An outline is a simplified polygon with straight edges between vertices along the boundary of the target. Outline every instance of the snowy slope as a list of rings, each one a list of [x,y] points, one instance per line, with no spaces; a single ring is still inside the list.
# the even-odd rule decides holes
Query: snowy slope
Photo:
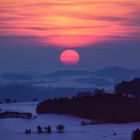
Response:
[[[80,126],[81,121],[86,119],[84,119],[72,116],[66,115],[47,114],[45,115],[39,115],[38,114],[37,119],[33,120],[17,119],[0,119],[0,140],[51,140],[130,140],[132,131],[137,128],[140,127],[140,123],[119,124],[101,124],[89,126]],[[6,104],[1,105],[2,110],[19,111],[31,111],[29,112],[35,113],[35,111],[36,103],[20,103],[16,104]],[[52,134],[37,134],[36,131],[36,127],[37,125],[41,125],[42,127],[46,126],[51,125],[52,129]],[[65,125],[65,133],[61,134],[56,133],[56,125],[61,124]],[[34,133],[30,135],[25,135],[24,132],[26,128],[31,128]],[[118,134],[115,136],[113,135],[114,132]]]

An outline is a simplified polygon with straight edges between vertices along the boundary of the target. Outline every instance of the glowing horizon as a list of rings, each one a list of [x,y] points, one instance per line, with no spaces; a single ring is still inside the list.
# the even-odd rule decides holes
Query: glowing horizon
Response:
[[[128,0],[127,2],[124,0],[77,0],[73,1],[69,0],[52,0],[21,0],[23,1],[15,0],[6,0],[0,3],[0,33],[5,36],[29,36],[38,37],[37,41],[45,46],[52,46],[68,48],[81,47],[91,44],[94,44],[101,41],[110,40],[114,38],[124,38],[137,39],[137,33],[140,33],[139,17],[140,7],[140,3],[136,0]]]

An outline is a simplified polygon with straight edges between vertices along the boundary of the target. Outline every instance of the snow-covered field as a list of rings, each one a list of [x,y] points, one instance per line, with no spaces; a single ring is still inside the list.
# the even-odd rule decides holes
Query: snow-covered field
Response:
[[[140,123],[119,124],[101,124],[89,126],[80,126],[81,121],[86,120],[84,119],[72,116],[66,115],[47,114],[45,115],[37,115],[37,119],[31,120],[10,118],[6,119],[0,119],[0,140],[131,140],[131,134],[133,130],[139,127],[140,127]],[[19,103],[15,104],[2,104],[1,107],[3,110],[14,111],[33,112],[31,113],[35,114],[35,111],[36,103]],[[36,133],[36,129],[37,125],[41,125],[42,127],[46,126],[51,125],[52,129],[52,134],[42,133],[44,134],[38,134]],[[63,124],[65,127],[65,132],[66,133],[60,134],[56,132],[56,126],[60,124]],[[28,135],[24,134],[24,132],[26,128],[31,128],[33,132],[32,134]],[[117,135],[113,135],[114,131]]]

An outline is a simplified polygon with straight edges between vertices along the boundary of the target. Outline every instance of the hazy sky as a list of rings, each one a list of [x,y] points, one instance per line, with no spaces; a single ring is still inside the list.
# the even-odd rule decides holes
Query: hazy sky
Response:
[[[136,0],[65,0],[5,0],[0,2],[0,72],[32,71],[47,72],[63,69],[74,69],[93,70],[109,66],[119,66],[131,68],[140,69],[140,2]],[[80,57],[79,63],[75,65],[64,65],[59,60],[60,54],[67,49],[74,49],[79,53]]]

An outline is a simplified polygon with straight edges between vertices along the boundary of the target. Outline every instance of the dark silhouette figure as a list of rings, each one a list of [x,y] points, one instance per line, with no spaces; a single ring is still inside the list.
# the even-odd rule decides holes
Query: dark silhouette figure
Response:
[[[25,132],[25,134],[31,134],[31,129],[26,129]]]
[[[132,140],[140,140],[140,129],[138,127],[134,132],[133,130],[132,136]]]
[[[28,130],[29,134],[33,133],[31,131],[31,129]]]
[[[28,129],[26,129],[25,132],[25,134],[28,134]]]
[[[57,131],[60,133],[64,132],[64,125],[58,125],[57,127]]]
[[[41,126],[37,126],[37,129],[38,133],[43,133],[42,127]]]
[[[48,133],[50,134],[52,132],[51,127],[49,124],[48,129]]]
[[[114,132],[113,135],[116,136],[118,134]]]
[[[50,134],[52,132],[50,124],[48,127],[44,127],[45,132]]]

